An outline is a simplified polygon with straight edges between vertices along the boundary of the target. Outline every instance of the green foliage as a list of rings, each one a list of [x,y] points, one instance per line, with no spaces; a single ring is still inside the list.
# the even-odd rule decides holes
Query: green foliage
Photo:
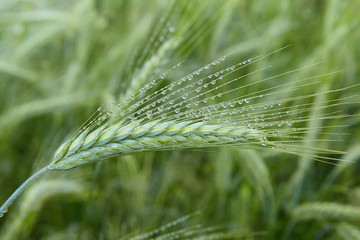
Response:
[[[201,150],[138,153],[119,157],[67,171],[46,175],[31,186],[0,221],[0,239],[126,239],[144,236],[162,239],[180,238],[231,239],[359,239],[359,213],[360,191],[359,162],[360,116],[321,119],[325,114],[359,114],[358,98],[346,98],[357,94],[358,87],[300,99],[296,97],[359,84],[360,38],[360,3],[351,0],[301,1],[194,1],[190,0],[169,2],[164,0],[142,1],[90,0],[72,1],[20,0],[2,0],[0,6],[0,203],[4,202],[16,188],[34,172],[51,162],[55,151],[62,142],[73,134],[99,106],[106,106],[130,96],[144,84],[157,77],[181,61],[182,67],[172,78],[177,79],[226,54],[234,52],[228,59],[230,66],[245,59],[267,53],[291,44],[287,49],[253,64],[250,69],[239,72],[236,77],[258,70],[234,85],[228,84],[226,91],[302,67],[321,62],[317,65],[238,90],[226,100],[267,89],[285,86],[293,89],[264,97],[263,101],[270,102],[282,98],[291,98],[290,111],[296,111],[302,103],[307,110],[304,122],[299,124],[308,143],[296,142],[300,146],[349,152],[343,156],[324,152],[323,158],[338,158],[345,161],[335,165],[315,161],[309,154],[320,155],[315,149],[300,157],[280,151],[264,151],[260,149],[212,148]],[[172,228],[165,227],[167,223],[187,218]],[[309,83],[319,81],[319,90]],[[310,129],[322,127],[321,133]],[[147,236],[155,229],[160,232]],[[343,73],[329,74],[339,70]],[[195,216],[187,215],[199,211]],[[312,78],[302,82],[298,80]]]

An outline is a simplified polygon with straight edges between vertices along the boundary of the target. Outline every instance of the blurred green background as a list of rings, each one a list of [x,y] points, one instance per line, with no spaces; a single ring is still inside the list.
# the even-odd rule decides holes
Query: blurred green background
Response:
[[[78,128],[97,108],[130,95],[145,83],[181,61],[187,59],[177,72],[180,77],[223,55],[236,50],[230,64],[292,44],[289,48],[256,64],[254,70],[270,63],[272,68],[252,77],[261,78],[319,62],[318,66],[306,69],[278,81],[284,82],[339,70],[344,72],[323,78],[324,86],[335,89],[359,83],[360,45],[360,2],[351,0],[252,1],[248,0],[218,1],[190,1],[90,0],[70,1],[26,0],[1,0],[0,5],[0,200],[1,204],[33,172],[50,162],[57,147]],[[336,142],[319,142],[320,147],[349,152],[339,158],[355,162],[333,165],[316,162],[309,158],[269,151],[246,150],[241,148],[225,148],[189,151],[151,152],[119,157],[68,171],[48,174],[33,184],[0,220],[0,239],[123,239],[155,229],[188,214],[200,212],[187,221],[167,230],[169,232],[198,226],[221,226],[210,230],[220,234],[217,239],[231,238],[241,239],[360,239],[360,177],[359,173],[360,143],[360,118],[355,116],[350,118],[329,120],[326,124],[339,127],[332,129]],[[329,101],[356,94],[357,89],[353,88],[327,97]],[[336,110],[351,114],[359,113],[359,104],[348,104]],[[315,91],[305,87],[300,91],[289,93],[295,96]],[[264,87],[280,84],[274,81]]]

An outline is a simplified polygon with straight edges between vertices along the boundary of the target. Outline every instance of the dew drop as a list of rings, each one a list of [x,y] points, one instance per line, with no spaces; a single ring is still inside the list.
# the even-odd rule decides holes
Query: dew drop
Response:
[[[188,94],[184,94],[182,97],[184,100],[188,98]]]
[[[98,107],[97,110],[98,111],[100,112],[101,111],[101,107]]]
[[[224,102],[220,103],[220,104],[223,108],[227,108],[228,106],[228,104]]]
[[[193,75],[192,74],[188,74],[187,77],[188,80],[192,80],[193,79]]]
[[[201,91],[201,87],[197,87],[199,88],[196,88],[196,92],[200,92]]]

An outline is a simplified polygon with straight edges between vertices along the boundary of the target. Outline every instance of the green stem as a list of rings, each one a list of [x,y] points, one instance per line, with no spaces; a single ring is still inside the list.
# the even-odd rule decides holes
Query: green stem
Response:
[[[49,170],[49,167],[47,166],[43,168],[36,172],[31,176],[22,184],[16,190],[6,201],[0,208],[0,218],[7,212],[8,208],[14,201],[24,190],[28,185],[29,185],[41,175],[45,172]]]

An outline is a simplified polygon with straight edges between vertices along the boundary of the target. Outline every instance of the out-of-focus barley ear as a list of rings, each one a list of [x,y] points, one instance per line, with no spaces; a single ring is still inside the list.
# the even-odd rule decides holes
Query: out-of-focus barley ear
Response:
[[[294,220],[301,221],[314,219],[317,220],[326,220],[345,221],[349,221],[358,222],[360,219],[360,209],[358,206],[354,206],[335,203],[317,202],[309,203],[300,205],[294,208],[292,212],[292,216]]]
[[[336,226],[336,233],[342,238],[340,239],[349,240],[360,240],[360,229],[358,225],[356,223],[355,225],[346,223],[341,223]]]
[[[210,226],[210,227],[199,224],[194,223],[192,218],[202,213],[197,213],[195,214],[187,215],[180,218],[167,224],[161,226],[146,233],[140,234],[134,234],[126,237],[123,239],[136,240],[159,239],[165,240],[176,239],[236,239],[240,237],[251,237],[264,235],[264,232],[253,232],[243,227],[234,227],[230,229],[219,226]],[[189,222],[191,219],[193,221]]]

